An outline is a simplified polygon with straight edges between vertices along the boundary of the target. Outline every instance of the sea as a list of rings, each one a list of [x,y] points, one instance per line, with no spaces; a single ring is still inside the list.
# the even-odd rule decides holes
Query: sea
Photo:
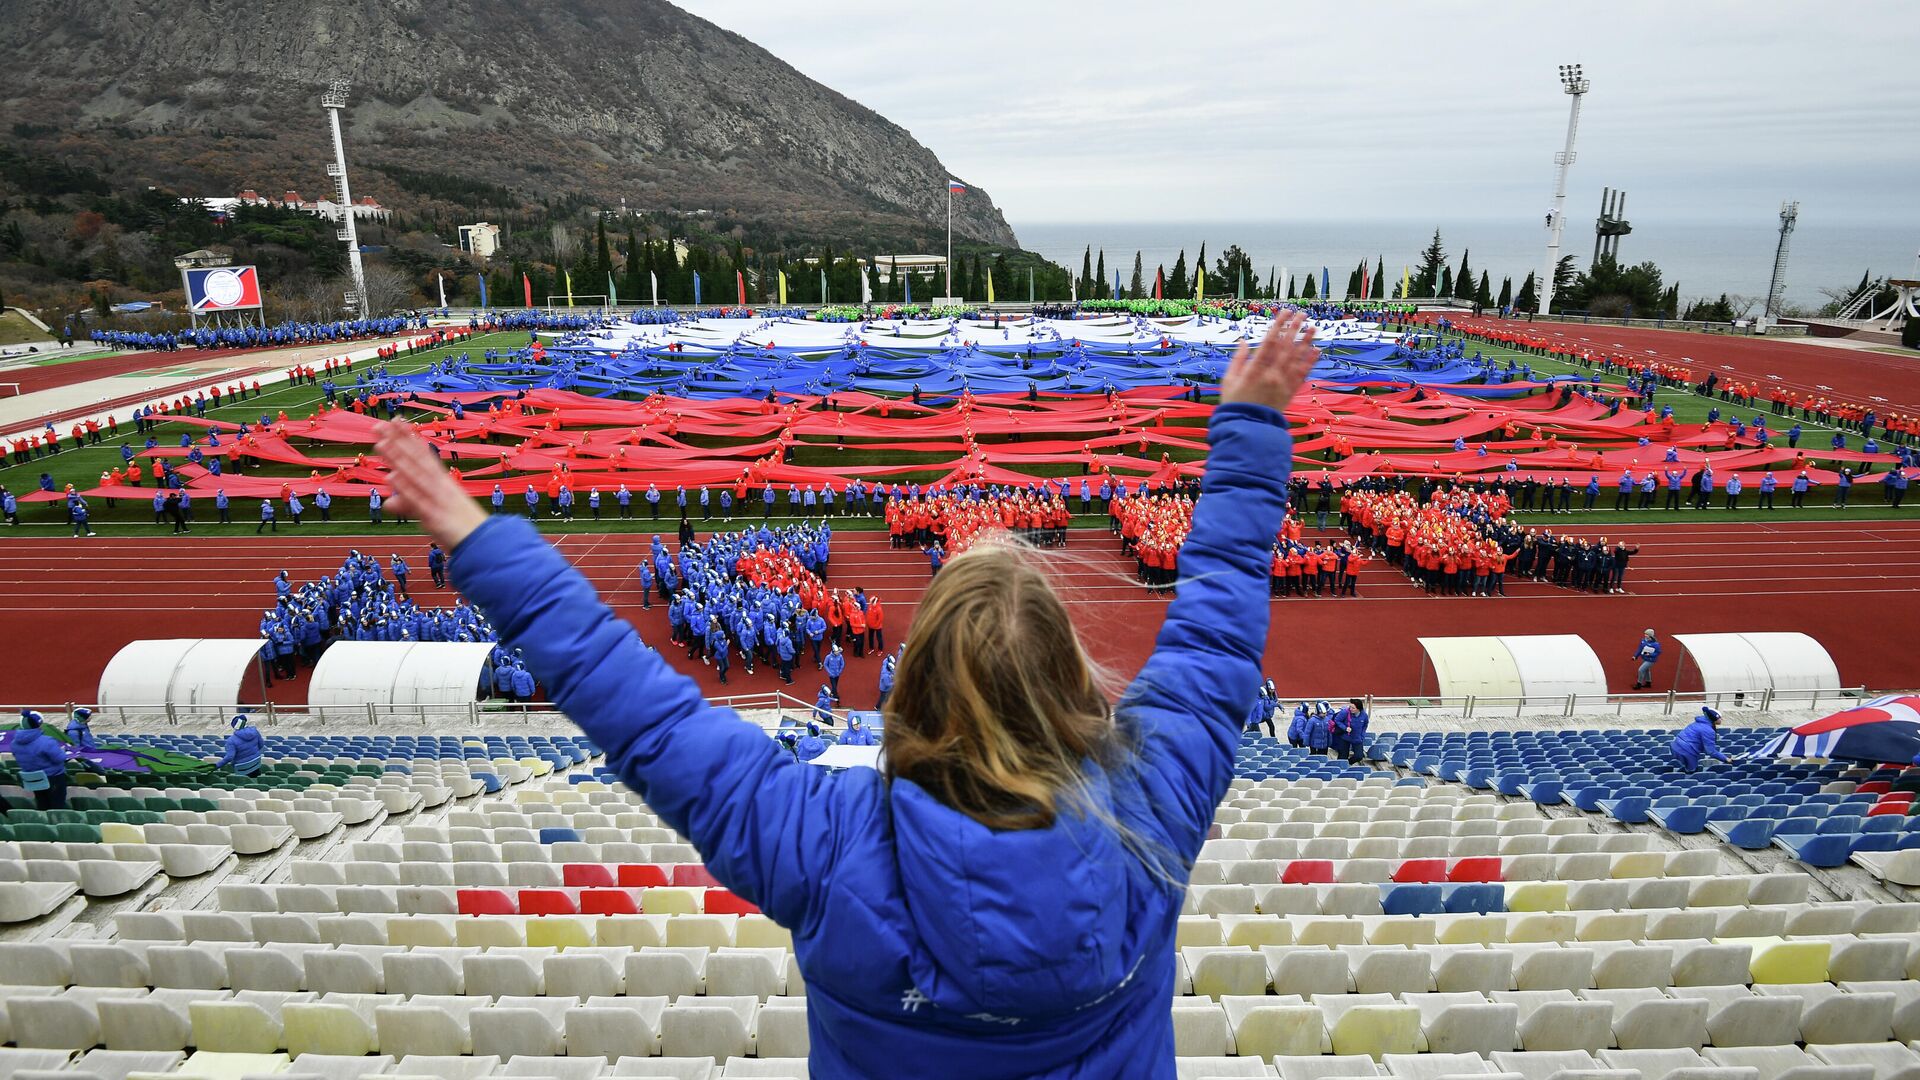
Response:
[[[1190,267],[1203,241],[1210,266],[1230,243],[1242,246],[1264,278],[1276,267],[1298,277],[1326,266],[1336,295],[1342,294],[1352,269],[1364,258],[1370,267],[1384,257],[1390,283],[1416,261],[1438,227],[1449,264],[1457,270],[1464,248],[1475,276],[1488,271],[1495,296],[1503,276],[1511,276],[1516,292],[1527,273],[1545,266],[1547,235],[1542,224],[1505,221],[1314,221],[1224,223],[1013,223],[1022,245],[1078,273],[1086,247],[1105,252],[1108,281],[1116,270],[1129,282],[1136,250],[1142,254],[1149,284],[1157,265],[1170,267],[1183,249]],[[1634,232],[1618,241],[1622,263],[1656,262],[1668,286],[1678,283],[1683,302],[1727,293],[1765,299],[1778,241],[1777,221],[1751,224],[1635,223]],[[1920,229],[1827,224],[1803,216],[1790,239],[1785,286],[1786,303],[1816,309],[1828,300],[1821,289],[1851,290],[1869,269],[1875,276],[1920,279]],[[1569,221],[1561,249],[1583,268],[1592,257],[1594,241],[1591,219]]]

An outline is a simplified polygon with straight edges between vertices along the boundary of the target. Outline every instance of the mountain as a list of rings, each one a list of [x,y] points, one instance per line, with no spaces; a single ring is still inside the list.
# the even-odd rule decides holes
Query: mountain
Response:
[[[524,203],[582,195],[594,206],[692,212],[771,224],[798,241],[883,237],[929,241],[944,232],[948,172],[932,152],[888,119],[805,76],[753,43],[660,0],[574,0],[529,4],[498,0],[8,0],[0,46],[0,112],[13,120],[8,142],[23,152],[49,154],[185,194],[215,196],[250,187],[272,197],[294,188],[310,199],[327,196],[331,147],[318,97],[332,78],[352,82],[345,134],[357,197],[368,194],[404,213],[422,175],[437,178],[440,189],[505,190]],[[954,233],[991,245],[1017,247],[1017,238],[985,192],[972,184],[954,203]]]

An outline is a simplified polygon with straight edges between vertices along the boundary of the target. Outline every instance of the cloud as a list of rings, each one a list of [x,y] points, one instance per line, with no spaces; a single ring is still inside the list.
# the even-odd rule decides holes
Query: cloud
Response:
[[[1639,219],[1716,222],[1765,215],[1789,196],[1827,219],[1920,229],[1920,139],[1912,136],[1920,105],[1920,25],[1909,2],[1862,0],[1836,19],[1832,11],[1765,0],[1552,4],[1513,0],[1466,4],[1285,5],[1228,0],[1186,6],[1119,0],[1098,5],[977,0],[958,8],[888,9],[836,0],[794,5],[762,0],[683,0],[685,8],[749,38],[805,72],[908,128],[958,175],[989,190],[1017,228],[1024,222],[1404,218],[1532,218],[1547,204],[1568,106],[1555,78],[1559,62],[1583,62],[1594,86],[1585,101],[1570,201],[1596,205],[1601,185],[1626,188]]]

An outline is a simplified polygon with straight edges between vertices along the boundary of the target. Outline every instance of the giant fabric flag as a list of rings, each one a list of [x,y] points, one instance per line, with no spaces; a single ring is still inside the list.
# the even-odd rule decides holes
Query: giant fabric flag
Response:
[[[787,280],[783,270],[777,271],[778,303],[783,306],[787,304],[788,300],[787,289]]]
[[[566,300],[569,308],[574,307],[574,301],[573,288],[571,280],[570,271],[565,271],[565,278]]]
[[[1401,299],[1405,299],[1410,298],[1410,268],[1403,264],[1403,275],[1400,296]]]
[[[912,304],[911,287],[911,276],[910,274],[902,278],[904,303],[908,304]]]
[[[1920,696],[1894,695],[1875,698],[1863,704],[1781,732],[1754,754],[1758,758],[1832,758],[1872,763],[1909,764],[1920,751]]]
[[[1361,266],[1361,281],[1360,298],[1365,299],[1370,295],[1370,271],[1367,265],[1363,262]]]
[[[527,308],[534,308],[533,293],[530,278],[526,273],[523,273],[523,283],[524,301]]]
[[[652,302],[656,307],[659,303],[659,291],[657,273],[649,270],[649,275],[652,298]]]
[[[618,307],[618,302],[617,287],[610,271],[607,276],[608,294],[610,307]]]
[[[1204,267],[1196,267],[1194,300],[1197,303],[1204,301],[1205,291],[1205,272]]]
[[[737,295],[739,305],[743,307],[747,306],[747,298],[744,283],[744,277],[743,272],[736,270],[736,277]]]
[[[1164,277],[1162,268],[1156,268],[1153,298],[1157,300],[1164,299],[1163,291],[1164,289]]]
[[[985,292],[986,302],[990,305],[995,302],[995,291],[991,267],[986,271],[986,281]]]
[[[820,301],[823,305],[828,302],[828,284],[826,272],[823,267],[819,272],[820,282]]]
[[[1122,287],[1120,270],[1116,269],[1114,273],[1113,291],[1111,295],[1115,298],[1120,298],[1124,296],[1124,292]]]
[[[480,305],[483,310],[489,306],[487,285],[484,275],[476,274],[478,289],[480,300]]]
[[[693,293],[693,302],[696,307],[701,304],[701,280],[698,271],[694,271],[692,275]]]
[[[1323,265],[1321,281],[1320,292],[1322,299],[1330,299],[1331,295],[1330,288],[1330,279],[1328,268]]]

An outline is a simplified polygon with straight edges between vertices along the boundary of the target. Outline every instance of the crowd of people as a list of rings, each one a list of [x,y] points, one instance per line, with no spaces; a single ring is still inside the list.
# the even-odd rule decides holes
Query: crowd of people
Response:
[[[1575,590],[1597,593],[1624,593],[1625,574],[1638,546],[1557,534],[1550,530],[1518,528],[1508,516],[1512,505],[1503,492],[1446,486],[1414,493],[1379,485],[1350,489],[1341,499],[1341,520],[1356,544],[1369,548],[1431,595],[1504,596],[1507,573]]]
[[[795,666],[807,657],[823,675],[822,697],[833,704],[842,701],[841,681],[851,660],[879,656],[878,700],[884,704],[899,655],[886,652],[884,603],[862,587],[842,588],[829,585],[832,527],[824,521],[713,534],[704,542],[683,543],[672,553],[656,535],[649,555],[637,569],[643,608],[651,608],[656,589],[667,608],[672,642],[685,648],[687,658],[714,668],[722,685],[736,656],[751,675],[759,664],[776,666],[784,683],[793,685]]]
[[[333,641],[460,642],[493,642],[498,637],[483,614],[458,598],[452,607],[427,607],[416,602],[410,592],[411,565],[397,553],[390,555],[387,564],[354,548],[334,574],[296,585],[284,569],[274,577],[275,604],[260,617],[261,657],[270,685],[273,678],[292,679],[302,665],[313,666]],[[514,659],[497,648],[489,662],[484,691],[511,691],[514,681]],[[430,544],[426,561],[433,589],[446,589],[449,559],[439,544]],[[532,699],[530,681],[524,700]]]
[[[1001,530],[1037,547],[1064,547],[1072,515],[1065,496],[1042,484],[1007,490],[997,485],[984,490],[972,485],[948,491],[930,491],[894,496],[885,503],[883,512],[893,548],[929,549],[937,546],[954,555],[966,550],[984,533]]]

